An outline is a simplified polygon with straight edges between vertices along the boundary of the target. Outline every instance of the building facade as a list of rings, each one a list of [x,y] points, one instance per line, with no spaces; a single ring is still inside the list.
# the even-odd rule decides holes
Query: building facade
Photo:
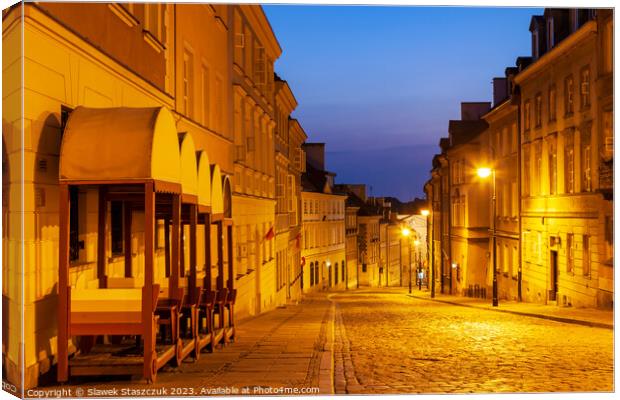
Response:
[[[284,83],[277,83],[272,65],[282,51],[260,6],[245,5],[94,3],[21,3],[3,11],[4,78],[3,117],[3,362],[8,380],[25,388],[37,385],[40,376],[52,370],[58,356],[59,291],[59,251],[62,247],[60,228],[62,166],[74,161],[62,155],[65,129],[72,115],[126,115],[137,121],[150,109],[160,109],[174,140],[161,157],[181,156],[183,166],[174,165],[163,175],[177,175],[181,181],[171,183],[167,189],[181,188],[179,231],[158,211],[154,222],[154,252],[148,252],[146,209],[104,192],[102,184],[74,185],[69,191],[70,222],[67,279],[71,290],[145,286],[147,264],[152,267],[154,281],[169,292],[175,285],[188,288],[192,280],[203,287],[237,289],[236,309],[238,317],[255,314],[299,298],[301,289],[300,176],[304,166],[301,144],[306,137],[299,123],[288,117],[297,104]],[[288,226],[276,235],[276,206],[287,204]],[[120,161],[132,142],[128,139],[125,148],[109,154],[100,149],[101,160]],[[276,159],[287,186],[283,197],[276,195]],[[202,202],[195,177],[206,175],[208,199]],[[170,245],[182,261],[170,263]],[[181,280],[174,284],[171,273],[179,267]],[[70,339],[69,354],[80,344]],[[198,223],[190,216],[199,207]]]
[[[523,297],[528,301],[565,305],[610,307],[613,303],[613,242],[612,238],[613,200],[610,195],[609,162],[613,160],[611,149],[613,120],[611,87],[612,21],[609,11],[585,9],[547,9],[543,16],[533,16],[530,28],[532,35],[532,63],[514,78],[520,92],[521,122],[521,174],[523,281]]]
[[[323,143],[304,143],[303,148],[306,155],[306,171],[302,176],[302,190],[301,194],[302,212],[303,245],[301,254],[303,258],[303,293],[332,289],[341,289],[347,287],[347,268],[345,244],[345,196],[334,191],[334,174],[325,170],[325,152]]]

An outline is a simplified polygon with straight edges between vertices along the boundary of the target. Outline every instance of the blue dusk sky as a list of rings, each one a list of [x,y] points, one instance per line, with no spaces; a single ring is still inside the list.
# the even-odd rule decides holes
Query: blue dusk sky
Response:
[[[438,152],[439,138],[447,135],[448,120],[460,118],[460,101],[492,101],[492,77],[503,76],[506,67],[513,66],[517,57],[530,54],[529,22],[532,15],[542,13],[543,9],[512,8],[449,7],[265,5],[264,9],[284,52],[274,67],[283,80],[287,80],[300,105],[292,115],[299,120],[309,137],[307,141],[326,142],[326,167],[337,174],[337,183],[367,183],[375,196],[394,196],[404,201],[423,196],[423,184],[429,177],[432,156]]]

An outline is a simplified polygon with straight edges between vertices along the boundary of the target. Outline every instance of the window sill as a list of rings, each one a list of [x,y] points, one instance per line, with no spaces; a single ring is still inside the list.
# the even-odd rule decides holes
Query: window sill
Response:
[[[107,5],[113,13],[120,19],[129,27],[134,27],[139,25],[139,21],[128,11],[124,7],[117,3],[112,3]]]
[[[146,30],[143,30],[143,37],[146,42],[158,53],[160,53],[165,50],[165,47],[153,34]]]

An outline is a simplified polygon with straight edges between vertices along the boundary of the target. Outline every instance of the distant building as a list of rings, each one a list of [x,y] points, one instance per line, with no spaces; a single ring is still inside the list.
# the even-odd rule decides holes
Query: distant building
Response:
[[[334,288],[346,288],[347,270],[345,243],[345,196],[334,191],[334,174],[325,170],[324,159],[325,155],[323,143],[306,143],[302,146],[306,154],[306,170],[302,177],[302,190],[301,194],[303,242],[301,255],[303,259],[303,293]]]

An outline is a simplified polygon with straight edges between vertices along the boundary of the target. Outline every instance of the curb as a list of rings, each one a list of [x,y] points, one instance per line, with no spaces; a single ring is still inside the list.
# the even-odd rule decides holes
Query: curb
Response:
[[[407,294],[408,297],[429,301],[437,302],[471,308],[476,308],[478,309],[510,314],[549,320],[557,322],[573,324],[604,329],[614,329],[614,325],[605,323],[562,317],[558,317],[549,315],[539,314],[510,310],[506,310],[494,308],[481,307],[476,305],[466,304],[445,300],[428,298]]]
[[[335,314],[335,304],[330,301],[330,306],[326,329],[326,342],[323,349],[320,360],[319,373],[319,390],[321,395],[331,395],[335,394],[334,385],[334,333],[335,328],[334,324]]]

